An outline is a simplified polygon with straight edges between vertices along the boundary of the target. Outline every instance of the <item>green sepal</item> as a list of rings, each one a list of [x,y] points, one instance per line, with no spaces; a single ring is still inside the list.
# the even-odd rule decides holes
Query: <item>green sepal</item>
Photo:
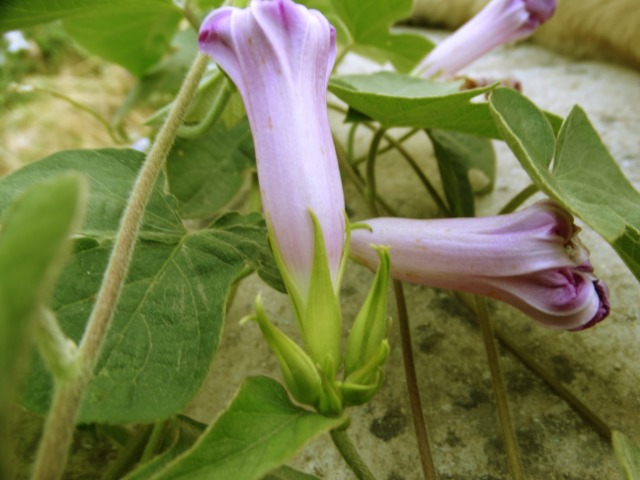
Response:
[[[345,269],[349,259],[350,248],[351,228],[346,211],[344,212],[345,226],[345,236],[346,236],[344,244],[338,273],[334,286],[334,290],[337,298],[339,299],[340,288]]]
[[[387,314],[387,293],[389,278],[390,264],[389,247],[374,246],[380,258],[377,272],[369,294],[355,320],[348,338],[345,359],[345,377],[348,378],[353,373],[368,365],[371,358],[376,355],[382,343],[388,337],[389,329],[389,322]]]
[[[321,371],[322,379],[322,385],[323,393],[318,406],[318,412],[330,417],[342,415],[342,393],[336,384],[336,371],[333,365],[328,365],[328,369]]]
[[[366,365],[349,375],[340,385],[344,405],[349,406],[360,405],[366,403],[372,399],[382,385],[384,378],[384,373],[382,367],[388,357],[390,350],[388,340],[384,339],[377,350],[369,359]]]
[[[282,257],[278,248],[276,239],[272,229],[271,223],[267,217],[266,221],[268,232],[268,240],[277,266],[280,272],[282,279],[293,305],[298,325],[301,331],[303,330],[303,325],[302,320],[305,309],[305,302],[293,278],[290,274]]]
[[[292,396],[301,403],[319,407],[323,402],[323,383],[320,374],[309,356],[297,344],[278,329],[270,322],[264,310],[260,296],[256,300],[256,316],[251,318],[256,320],[264,337],[279,361],[285,382]]]
[[[372,232],[373,231],[369,224],[360,222],[355,222],[357,223],[350,223],[348,226],[348,230],[350,234],[350,231],[360,229],[364,229],[370,232]]]
[[[340,345],[341,339],[341,314],[339,300],[332,281],[324,240],[322,229],[314,213],[310,211],[314,232],[314,258],[307,300],[302,318],[300,320],[303,339],[311,357],[319,366],[326,378],[333,379],[341,361]]]

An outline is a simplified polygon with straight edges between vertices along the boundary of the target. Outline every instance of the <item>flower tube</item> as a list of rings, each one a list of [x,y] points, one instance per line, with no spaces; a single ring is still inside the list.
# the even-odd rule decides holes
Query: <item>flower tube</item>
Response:
[[[549,327],[571,330],[581,330],[595,325],[609,314],[608,291],[606,285],[595,277],[589,259],[589,252],[576,236],[580,229],[574,225],[572,216],[551,201],[542,201],[516,213],[491,217],[424,220],[393,218],[378,218],[364,221],[372,230],[356,229],[351,234],[351,254],[360,262],[373,269],[377,266],[377,254],[372,245],[384,245],[390,247],[392,277],[409,282],[479,294],[511,304],[539,322]]]
[[[416,68],[415,73],[425,78],[430,78],[439,74],[445,77],[451,77],[457,72],[494,48],[502,44],[515,41],[530,35],[554,14],[556,6],[556,0],[491,0],[479,13],[434,48]]]
[[[212,12],[203,22],[199,36],[200,49],[212,57],[236,85],[243,99],[254,140],[261,196],[272,248],[295,309],[305,348],[300,350],[282,336],[259,308],[255,317],[279,360],[289,389],[299,401],[314,405],[320,412],[334,414],[341,412],[342,404],[335,377],[342,363],[341,348],[341,315],[338,295],[345,241],[345,205],[336,154],[329,125],[326,101],[328,81],[336,56],[335,30],[321,14],[288,0],[253,0],[247,9],[223,7]],[[308,391],[302,385],[315,387]]]
[[[308,295],[314,258],[314,227],[310,212],[315,216],[322,232],[333,286],[337,286],[345,239],[344,197],[335,150],[328,121],[326,95],[329,76],[335,59],[335,30],[321,14],[288,0],[254,0],[247,9],[226,7],[213,11],[202,23],[199,38],[200,49],[210,55],[235,83],[243,99],[253,135],[262,200],[273,246],[284,270],[283,275],[291,277],[288,287],[292,296],[304,305]]]

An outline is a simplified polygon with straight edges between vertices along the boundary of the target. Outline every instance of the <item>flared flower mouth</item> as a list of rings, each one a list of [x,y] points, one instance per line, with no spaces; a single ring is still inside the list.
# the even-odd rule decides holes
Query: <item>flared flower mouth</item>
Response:
[[[390,246],[392,277],[406,281],[483,295],[511,304],[547,327],[580,330],[595,325],[607,316],[610,310],[607,286],[595,277],[589,258],[589,253],[578,237],[579,227],[574,225],[572,216],[552,201],[542,201],[516,213],[492,217],[425,220],[417,220],[394,218],[379,218],[366,221],[371,230],[354,230],[351,239],[351,253],[359,261],[373,269],[377,265],[375,252],[370,245]]]

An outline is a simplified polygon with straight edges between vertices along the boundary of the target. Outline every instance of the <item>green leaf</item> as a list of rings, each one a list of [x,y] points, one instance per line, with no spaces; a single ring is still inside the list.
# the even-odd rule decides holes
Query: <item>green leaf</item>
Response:
[[[400,33],[390,32],[391,27],[399,20],[404,19],[410,16],[413,8],[413,0],[369,0],[365,2],[358,0],[331,0],[331,5],[350,36],[347,44],[352,44],[352,50],[380,62],[390,61],[398,71],[405,72],[412,70],[433,47],[433,43],[424,36],[412,33]]]
[[[496,169],[496,163],[494,151],[491,140],[467,134],[437,130],[431,130],[427,132],[432,141],[444,190],[452,215],[458,217],[475,217],[474,188],[469,177],[471,172],[481,175],[484,186],[475,190],[479,193],[486,193],[492,190],[495,181]]]
[[[280,467],[265,476],[262,480],[319,480],[318,477],[299,471],[285,465],[285,466]]]
[[[81,216],[84,185],[81,178],[74,174],[66,174],[35,185],[19,196],[3,216],[0,236],[0,324],[0,478],[11,478],[5,471],[4,453],[9,451],[6,446],[6,430],[10,417],[9,409],[28,360],[28,348],[31,343],[34,326],[39,309],[45,306],[51,290],[69,250],[69,238],[78,225]]]
[[[0,179],[0,212],[9,205],[22,190],[45,178],[69,171],[83,171],[87,174],[90,192],[85,220],[82,229],[83,235],[100,239],[113,237],[126,203],[135,178],[145,156],[142,152],[126,149],[102,149],[98,150],[73,150],[59,152],[18,170],[7,177]],[[171,233],[180,235],[184,230],[180,217],[176,214],[176,200],[162,191],[163,180],[161,179],[154,190],[144,216],[141,231],[143,236],[166,235]]]
[[[161,191],[164,179],[160,178],[151,196],[127,279],[91,383],[88,388],[80,417],[81,422],[129,423],[154,421],[169,417],[181,409],[198,390],[208,370],[219,340],[224,318],[225,304],[231,285],[249,266],[270,272],[275,270],[266,239],[266,230],[262,217],[256,214],[245,217],[229,213],[201,231],[186,231],[175,210],[175,199]],[[82,335],[106,266],[121,213],[143,158],[138,151],[107,149],[107,150],[62,152],[27,166],[0,181],[0,207],[14,196],[16,188],[73,168],[86,172],[91,187],[87,219],[76,244],[76,252],[62,272],[50,305],[68,336],[77,341]],[[40,361],[36,359],[22,401],[33,410],[43,411],[47,408],[51,392],[51,380]]]
[[[224,0],[196,0],[195,2],[199,9],[207,11],[216,8],[220,7],[224,2]]]
[[[451,130],[494,138],[500,138],[486,103],[471,103],[471,99],[491,90],[491,87],[460,91],[460,82],[438,82],[390,72],[380,72],[375,74],[365,75],[350,75],[334,77],[329,85],[329,90],[352,108],[379,122],[385,127],[410,127],[428,129],[440,129]]]
[[[158,480],[180,479],[199,480],[215,478],[241,480],[258,479],[283,463],[313,438],[344,423],[344,418],[328,418],[292,405],[283,387],[273,380],[266,377],[250,377],[245,382],[235,398],[214,424],[210,426],[193,448],[178,458],[159,474],[151,478]]]
[[[165,53],[182,17],[180,9],[169,0],[58,0],[54,2],[38,0],[4,0],[0,10],[0,31],[6,31],[62,19],[66,30],[80,45],[109,61],[120,64],[136,75],[140,75],[160,60]]]
[[[543,173],[547,171],[553,159],[555,146],[555,136],[551,125],[535,104],[513,90],[498,88],[490,97],[490,109],[505,140],[518,158],[527,158],[529,166],[538,166],[534,169],[524,167],[529,171],[535,172],[541,181]]]
[[[640,447],[632,440],[619,431],[612,431],[612,440],[614,451],[625,480],[636,480],[640,479]]]
[[[497,123],[506,141],[527,172],[539,188],[585,222],[610,243],[640,282],[640,194],[631,184],[609,153],[583,111],[578,106],[574,107],[562,125],[555,146],[552,130],[545,117],[529,100],[512,90],[498,89],[491,96],[491,108]]]
[[[179,211],[184,218],[198,218],[210,216],[226,205],[238,192],[242,186],[248,170],[255,167],[255,157],[251,133],[246,119],[229,128],[222,122],[218,121],[207,133],[193,140],[178,139],[167,161],[167,173],[170,191],[179,199]]]

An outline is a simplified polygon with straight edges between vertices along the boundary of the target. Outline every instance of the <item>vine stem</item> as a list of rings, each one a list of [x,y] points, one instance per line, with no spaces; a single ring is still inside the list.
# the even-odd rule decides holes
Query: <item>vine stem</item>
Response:
[[[523,189],[504,206],[499,212],[499,214],[507,214],[513,212],[528,199],[540,190],[535,184],[531,184]]]
[[[122,289],[129,267],[136,239],[144,212],[157,178],[172,147],[177,131],[184,119],[190,102],[208,63],[208,58],[202,54],[198,54],[178,94],[170,112],[160,130],[135,182],[122,218],[106,271],[84,334],[79,346],[77,361],[79,373],[69,381],[56,381],[53,400],[40,444],[32,478],[39,480],[56,480],[62,476],[73,435],[74,426],[86,388],[90,380]]]
[[[348,436],[345,428],[339,428],[330,431],[331,438],[343,458],[359,480],[377,480],[361,457]]]
[[[477,314],[489,363],[493,388],[496,399],[497,409],[512,476],[514,480],[524,480],[524,474],[520,458],[518,445],[509,410],[507,397],[500,366],[493,328],[489,316],[486,301],[483,297],[476,296],[476,300]]]
[[[417,380],[411,338],[408,315],[403,289],[402,283],[395,279],[393,282],[398,314],[398,320],[400,332],[406,381],[408,393],[416,437],[421,460],[422,469],[425,480],[436,480],[436,473],[431,452]]]
[[[381,141],[385,134],[386,129],[382,128],[375,132],[370,147],[367,163],[366,174],[367,182],[365,192],[366,198],[372,215],[377,217],[379,214],[376,203],[376,198],[377,190],[376,186],[375,163],[379,146]]]
[[[519,346],[504,332],[500,328],[494,327],[494,333],[499,342],[507,349],[525,366],[546,383],[551,390],[566,402],[579,414],[590,423],[594,430],[606,441],[611,441],[612,434],[612,430],[603,418],[590,408],[558,380],[554,376],[550,371],[542,366],[526,349]],[[465,292],[455,292],[456,297],[477,316],[478,312],[476,303],[473,295]]]
[[[339,164],[342,168],[342,170],[347,176],[354,186],[359,194],[366,203],[367,199],[365,192],[365,187],[364,182],[352,165],[348,161],[347,155],[342,146],[335,138],[334,143]],[[383,198],[376,194],[375,198],[380,205],[389,215],[398,216],[394,210]]]
[[[396,149],[407,162],[414,171],[435,203],[440,212],[445,216],[451,216],[448,207],[442,199],[433,185],[422,171],[420,167],[415,160],[402,145],[401,142],[385,132],[383,139],[388,142],[390,147]],[[327,103],[328,108],[342,114],[346,115],[348,110],[332,102]],[[370,122],[362,121],[361,124],[374,133],[380,129]]]
[[[539,377],[558,395],[563,399],[579,414],[590,423],[596,432],[605,440],[610,442],[612,437],[612,430],[606,422],[568,389],[547,370],[535,361],[533,357],[524,349],[515,344],[505,333],[496,328],[495,330],[496,338],[509,350],[528,368]]]

